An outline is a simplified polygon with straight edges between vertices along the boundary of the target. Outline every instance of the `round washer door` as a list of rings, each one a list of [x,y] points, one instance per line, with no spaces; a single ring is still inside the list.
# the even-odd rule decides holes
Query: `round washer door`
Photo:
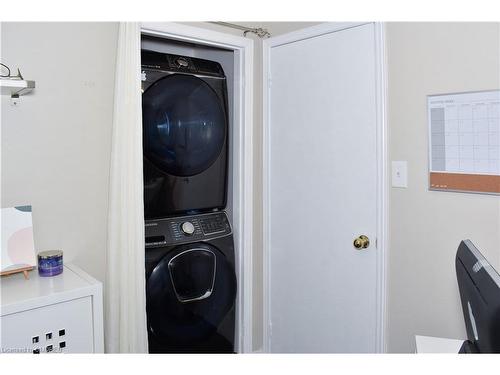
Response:
[[[205,81],[192,75],[172,74],[157,81],[146,90],[142,97],[143,123],[143,143],[144,155],[158,168],[164,172],[173,175],[186,177],[201,173],[213,164],[221,152],[224,145],[227,125],[224,109],[220,99],[216,93]]]
[[[147,295],[148,329],[159,340],[167,342],[180,342],[189,344],[207,338],[214,333],[227,314],[233,307],[236,295],[236,279],[234,270],[223,253],[213,246],[203,243],[196,243],[180,246],[173,250],[161,259],[148,278],[146,287]]]

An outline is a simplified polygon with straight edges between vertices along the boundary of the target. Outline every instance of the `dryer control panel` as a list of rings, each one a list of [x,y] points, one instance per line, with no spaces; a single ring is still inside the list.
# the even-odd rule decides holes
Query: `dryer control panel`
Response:
[[[146,248],[159,247],[190,242],[202,241],[224,236],[231,234],[231,227],[229,221],[225,212],[212,213],[160,219],[148,220],[145,223],[145,234]]]

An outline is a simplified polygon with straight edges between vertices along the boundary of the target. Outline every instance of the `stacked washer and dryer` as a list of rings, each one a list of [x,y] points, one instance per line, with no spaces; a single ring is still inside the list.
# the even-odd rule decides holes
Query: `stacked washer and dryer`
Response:
[[[229,124],[226,76],[220,64],[213,61],[146,50],[142,50],[142,86],[145,226],[146,246],[146,300],[149,349],[151,353],[234,353],[236,283],[234,246],[231,225],[225,211],[228,193]]]

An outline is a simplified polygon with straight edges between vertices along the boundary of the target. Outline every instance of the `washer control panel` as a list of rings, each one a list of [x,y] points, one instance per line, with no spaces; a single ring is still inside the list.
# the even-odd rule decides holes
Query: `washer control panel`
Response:
[[[145,224],[145,232],[146,248],[157,247],[175,244],[180,244],[185,242],[202,241],[231,234],[231,227],[225,212],[217,212],[213,213],[187,216],[152,220],[147,220]]]

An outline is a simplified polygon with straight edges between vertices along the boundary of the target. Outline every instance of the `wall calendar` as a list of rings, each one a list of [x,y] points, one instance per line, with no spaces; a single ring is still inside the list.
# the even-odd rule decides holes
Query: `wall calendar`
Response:
[[[472,192],[495,194],[500,194],[500,90],[460,93],[428,96],[429,149],[430,153],[429,162],[430,175],[429,180],[429,189],[434,190]]]

